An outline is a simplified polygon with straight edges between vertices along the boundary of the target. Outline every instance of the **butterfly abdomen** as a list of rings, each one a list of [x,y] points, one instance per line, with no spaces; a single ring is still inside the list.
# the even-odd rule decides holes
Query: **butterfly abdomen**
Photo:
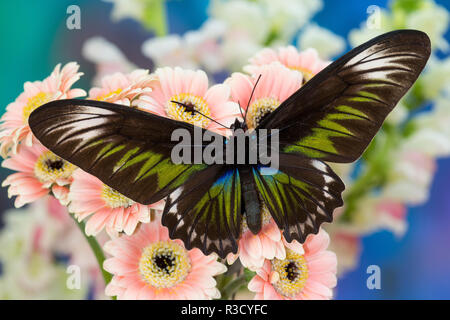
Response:
[[[241,178],[242,202],[244,203],[244,207],[247,225],[250,231],[254,234],[260,233],[261,225],[261,206],[255,182],[251,172],[252,168],[251,166],[244,166],[238,170]]]

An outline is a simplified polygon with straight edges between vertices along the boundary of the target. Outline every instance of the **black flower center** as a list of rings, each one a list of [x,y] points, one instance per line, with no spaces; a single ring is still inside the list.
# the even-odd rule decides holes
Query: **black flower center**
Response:
[[[58,170],[62,169],[64,165],[64,161],[63,160],[59,160],[51,161],[53,160],[50,160],[46,161],[46,164],[49,169],[53,171],[54,170]]]
[[[173,267],[175,263],[175,259],[173,255],[161,254],[157,255],[153,258],[154,263],[160,270],[166,272],[164,273],[169,274],[173,271]]]
[[[286,276],[289,281],[295,281],[299,274],[298,272],[298,268],[295,262],[291,262],[285,266]]]

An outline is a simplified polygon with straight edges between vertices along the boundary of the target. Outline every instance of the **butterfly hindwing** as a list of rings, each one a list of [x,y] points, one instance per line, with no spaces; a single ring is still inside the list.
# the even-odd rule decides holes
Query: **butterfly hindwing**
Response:
[[[317,233],[322,222],[331,222],[334,209],[343,205],[341,194],[345,187],[343,183],[327,164],[317,159],[311,159],[301,155],[293,154],[280,154],[278,172],[268,175],[262,174],[261,168],[254,167],[253,172],[254,178],[262,199],[279,228],[283,230],[286,240],[290,242],[295,239],[303,244],[308,234]]]
[[[218,165],[214,165],[203,171],[197,173],[188,181],[172,193],[167,199],[162,221],[163,225],[168,227],[171,238],[181,238],[188,249],[195,247],[200,249],[206,254],[216,251],[222,259],[230,252],[237,253],[237,240],[240,236],[241,220],[241,185],[238,168],[229,168]]]
[[[144,204],[149,204],[160,200],[186,181],[194,174],[207,168],[207,164],[174,164],[171,160],[171,151],[176,142],[171,142],[171,133],[178,128],[188,129],[191,133],[194,127],[189,124],[157,116],[149,113],[123,106],[99,101],[79,100],[61,100],[52,102],[35,110],[30,117],[29,122],[34,135],[48,148],[56,154],[102,180],[106,184],[135,201]]]
[[[411,30],[401,30],[388,33],[375,38],[351,51],[323,70],[284,102],[261,123],[260,128],[280,129],[280,152],[303,154],[308,157],[334,162],[353,162],[361,155],[381,126],[385,118],[418,77],[425,65],[430,53],[430,43],[428,37],[423,32]]]

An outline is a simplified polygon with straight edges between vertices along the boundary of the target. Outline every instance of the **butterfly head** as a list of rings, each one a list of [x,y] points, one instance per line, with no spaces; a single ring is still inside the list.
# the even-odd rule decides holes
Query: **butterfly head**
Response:
[[[230,129],[234,130],[233,131],[233,132],[239,129],[244,130],[242,131],[247,131],[247,125],[245,121],[240,121],[237,117],[234,122],[231,126]]]

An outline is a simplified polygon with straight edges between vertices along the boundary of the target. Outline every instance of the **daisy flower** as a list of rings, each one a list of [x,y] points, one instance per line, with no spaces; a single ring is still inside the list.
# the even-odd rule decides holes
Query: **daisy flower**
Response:
[[[155,73],[158,79],[152,86],[152,92],[143,94],[139,99],[137,106],[145,111],[151,112],[158,115],[176,120],[198,125],[204,128],[224,134],[228,134],[230,132],[208,118],[211,118],[219,122],[228,127],[232,124],[240,112],[237,104],[229,100],[230,96],[230,87],[225,84],[219,84],[208,87],[208,79],[206,73],[200,70],[196,71],[182,69],[178,67],[174,68],[158,68]],[[183,103],[185,106],[172,102],[173,101]]]
[[[134,99],[138,97],[140,94],[151,91],[150,84],[155,80],[153,76],[148,74],[148,70],[138,69],[128,74],[124,74],[119,72],[103,77],[101,81],[101,87],[94,87],[89,92],[89,99],[111,102],[128,106],[130,106]]]
[[[161,225],[159,215],[150,223],[140,225],[139,231],[131,236],[125,235],[107,242],[103,249],[113,256],[104,262],[104,269],[113,274],[113,278],[106,288],[106,294],[121,299],[167,300],[182,299],[205,299],[220,298],[220,293],[216,287],[214,276],[226,272],[226,267],[217,261],[217,256],[213,254],[206,256],[197,248],[189,250],[185,249],[183,242],[179,240],[171,240],[168,233],[168,229]]]
[[[76,167],[54,154],[36,141],[31,147],[23,147],[9,158],[3,161],[2,166],[9,169],[17,171],[6,178],[1,186],[9,186],[8,193],[9,197],[16,196],[15,206],[19,207],[32,202],[46,195],[51,191],[63,204],[67,204],[68,189],[67,186],[72,182],[72,174]]]
[[[300,72],[303,76],[303,81],[305,82],[310,80],[315,75],[328,65],[330,62],[321,60],[316,50],[312,48],[306,49],[305,51],[299,52],[294,46],[280,47],[278,51],[268,48],[263,49],[250,59],[250,65],[245,66],[244,70],[252,74],[257,73],[259,68],[264,65],[270,64],[274,62],[278,62],[290,69]]]
[[[6,113],[2,116],[1,121],[3,122],[0,126],[0,156],[7,157],[11,150],[16,153],[19,142],[25,140],[26,146],[31,146],[33,142],[33,136],[28,124],[28,120],[30,113],[40,106],[46,103],[54,100],[74,98],[86,95],[85,91],[81,89],[71,89],[71,87],[80,77],[82,73],[78,72],[79,66],[74,61],[65,65],[62,69],[60,64],[57,65],[49,77],[42,81],[28,82],[24,83],[24,92],[20,94],[16,100],[7,106]]]
[[[244,217],[242,225],[242,235],[238,242],[238,251],[236,254],[230,253],[227,257],[227,261],[231,266],[238,257],[240,260],[243,266],[253,271],[263,267],[264,261],[275,259],[284,260],[286,257],[286,247],[295,252],[303,253],[303,249],[300,243],[294,240],[290,244],[285,240],[281,230],[280,230],[271,216],[266,206],[264,204],[262,212],[262,227],[260,232],[255,235],[249,230]]]
[[[325,250],[329,244],[329,236],[322,228],[317,235],[309,235],[303,245],[304,252],[302,255],[287,248],[286,258],[283,260],[276,259],[272,260],[266,260],[263,267],[257,271],[257,275],[251,280],[248,286],[249,290],[256,293],[255,299],[274,300],[289,300],[330,299],[332,296],[332,289],[336,284],[337,261],[336,256],[333,252]]]
[[[111,234],[124,231],[128,235],[133,233],[139,222],[146,223],[150,221],[150,209],[162,209],[162,201],[156,203],[150,206],[137,203],[123,195],[114,189],[104,184],[97,178],[79,169],[73,175],[73,181],[70,187],[69,198],[70,202],[69,207],[69,211],[74,214],[79,222],[88,218],[85,231],[87,235],[96,235],[105,228]]]
[[[247,110],[247,104],[249,104],[246,120],[248,128],[252,129],[256,128],[263,118],[278,107],[282,102],[299,89],[302,82],[302,74],[288,70],[279,63],[271,63],[271,64],[260,67],[255,75],[251,77],[241,73],[234,73],[224,82],[231,87],[231,99],[235,102],[239,103],[244,110]],[[260,80],[257,85],[250,103],[249,100],[253,89],[259,76],[261,76]]]

